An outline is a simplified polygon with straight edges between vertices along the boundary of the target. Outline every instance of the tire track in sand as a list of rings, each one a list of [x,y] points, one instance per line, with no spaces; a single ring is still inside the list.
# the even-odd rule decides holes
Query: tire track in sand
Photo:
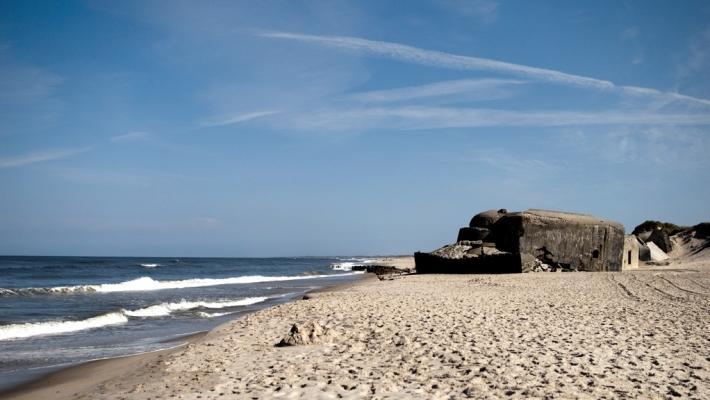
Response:
[[[643,279],[636,277],[634,278],[638,281],[649,288],[659,293],[663,296],[674,300],[678,300],[682,301],[685,300],[681,297],[675,296],[674,295],[663,290],[653,285],[650,284],[657,280],[658,280],[658,276],[656,276],[648,281],[644,281]]]
[[[710,287],[700,283],[695,279],[689,278],[687,278],[688,281],[697,286],[701,287],[701,288],[706,290],[710,290]]]
[[[619,287],[626,296],[636,301],[641,301],[641,300],[638,296],[634,294],[623,284],[617,280],[614,276],[615,275],[608,275],[608,279]]]
[[[663,280],[667,282],[672,286],[684,292],[702,296],[710,296],[710,294],[703,293],[690,290],[681,287],[664,276],[659,276],[656,278]]]

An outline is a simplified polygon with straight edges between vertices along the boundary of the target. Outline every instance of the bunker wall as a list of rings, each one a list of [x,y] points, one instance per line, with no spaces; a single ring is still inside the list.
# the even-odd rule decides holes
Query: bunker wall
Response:
[[[556,263],[565,268],[574,269],[582,271],[620,271],[621,267],[624,238],[623,226],[617,224],[604,222],[594,223],[572,221],[561,218],[549,218],[524,214],[522,218],[522,225],[523,233],[520,239],[518,251],[522,254],[528,254],[544,261]]]

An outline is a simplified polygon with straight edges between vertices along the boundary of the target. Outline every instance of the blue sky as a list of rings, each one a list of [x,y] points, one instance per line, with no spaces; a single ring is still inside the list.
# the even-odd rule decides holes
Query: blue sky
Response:
[[[623,222],[628,231],[647,218],[687,224],[710,220],[710,5],[707,1],[543,1],[443,0],[410,2],[374,1],[148,2],[84,2],[2,1],[0,7],[0,254],[220,256],[254,256],[364,254],[401,254],[430,249],[454,240],[458,229],[478,210],[544,208],[590,213]]]

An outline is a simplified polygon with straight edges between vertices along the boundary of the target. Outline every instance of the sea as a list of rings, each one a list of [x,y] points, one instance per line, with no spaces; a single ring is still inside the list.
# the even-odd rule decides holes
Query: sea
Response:
[[[350,271],[352,266],[369,263],[367,258],[333,257],[255,258],[169,258],[147,257],[48,257],[0,256],[0,391],[62,368],[87,361],[155,351],[179,345],[190,335],[209,330],[226,321],[260,309],[300,298],[307,291],[354,281],[363,273]]]

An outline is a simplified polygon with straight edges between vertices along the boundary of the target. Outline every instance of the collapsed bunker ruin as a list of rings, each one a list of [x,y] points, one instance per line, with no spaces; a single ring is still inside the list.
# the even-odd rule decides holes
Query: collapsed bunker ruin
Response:
[[[482,212],[472,218],[468,227],[460,228],[456,242],[428,253],[422,252],[415,253],[416,273],[508,273],[554,271],[620,271],[622,267],[622,256],[624,249],[624,228],[622,224],[585,214],[533,209],[520,212],[512,212],[502,209]]]

